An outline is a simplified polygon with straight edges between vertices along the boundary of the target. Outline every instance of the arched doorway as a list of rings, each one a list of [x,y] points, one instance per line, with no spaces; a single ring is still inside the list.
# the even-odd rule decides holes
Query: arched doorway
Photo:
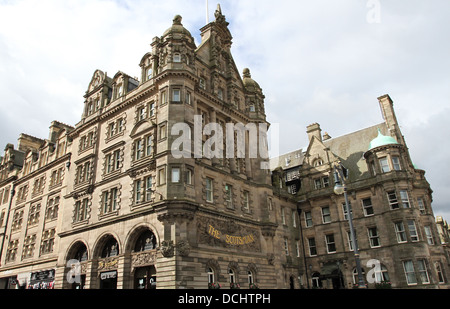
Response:
[[[65,287],[73,289],[84,289],[86,281],[86,263],[88,259],[88,250],[84,242],[78,241],[71,247],[68,253],[66,267],[70,268],[66,272],[67,276],[65,278],[66,282],[67,280]]]
[[[108,235],[104,237],[102,244],[103,244],[100,248],[100,254],[98,266],[98,269],[100,273],[100,289],[117,289],[117,273],[118,261],[115,257],[120,254],[118,241],[112,235]]]
[[[156,289],[156,269],[154,265],[156,262],[156,253],[157,241],[156,237],[153,232],[149,229],[145,229],[140,231],[140,233],[135,242],[132,254],[132,261],[134,269],[134,289]]]

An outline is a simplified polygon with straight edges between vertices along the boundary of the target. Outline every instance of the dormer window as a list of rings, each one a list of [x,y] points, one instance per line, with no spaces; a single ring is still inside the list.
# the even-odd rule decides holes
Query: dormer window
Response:
[[[117,87],[116,98],[120,98],[118,97],[122,96],[123,92],[123,85],[121,84],[120,83]]]
[[[153,71],[151,67],[147,69],[147,73],[146,74],[147,80],[150,80],[152,78],[153,72]]]

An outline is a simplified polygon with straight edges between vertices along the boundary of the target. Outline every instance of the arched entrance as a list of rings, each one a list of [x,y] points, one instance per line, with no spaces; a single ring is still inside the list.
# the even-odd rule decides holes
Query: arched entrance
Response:
[[[101,241],[99,249],[100,254],[98,262],[98,267],[100,283],[100,289],[117,289],[117,271],[118,265],[119,245],[117,240],[114,236],[110,235],[105,235]]]
[[[134,246],[131,255],[131,260],[133,275],[133,289],[156,289],[156,270],[155,266],[156,262],[156,255],[157,239],[153,231],[148,228],[141,228],[136,231],[134,239],[135,239]]]
[[[67,260],[66,264],[67,270],[65,280],[65,287],[73,289],[84,289],[86,282],[86,268],[88,257],[88,250],[84,242],[78,240],[69,250],[67,256]]]

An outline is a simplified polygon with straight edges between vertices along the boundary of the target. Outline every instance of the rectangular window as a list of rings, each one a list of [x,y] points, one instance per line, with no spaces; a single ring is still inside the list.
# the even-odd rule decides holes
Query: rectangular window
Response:
[[[421,214],[425,214],[426,213],[425,204],[423,198],[417,198],[418,207]]]
[[[167,93],[168,92],[164,91],[162,92],[161,93],[161,104],[166,104],[167,102]]]
[[[314,180],[314,185],[315,189],[319,189],[323,187],[322,186],[321,179],[319,178],[315,179]]]
[[[324,207],[320,210],[322,210],[322,221],[323,223],[327,223],[331,222],[331,216],[329,207]]]
[[[141,139],[135,141],[135,160],[138,160],[142,158],[143,156],[143,144]]]
[[[408,261],[403,261],[403,266],[407,282],[408,285],[415,285],[417,284],[417,280],[413,264],[412,260],[406,260]]]
[[[186,184],[191,185],[193,184],[193,173],[192,169],[188,168],[186,170]]]
[[[308,240],[309,252],[310,256],[316,256],[317,254],[317,250],[316,245],[315,238],[309,238]]]
[[[243,194],[243,205],[244,211],[249,211],[249,193],[248,191],[244,191]]]
[[[429,226],[424,226],[425,236],[426,234],[427,243],[430,245],[434,245],[434,239],[432,233],[431,227]]]
[[[181,100],[181,93],[180,89],[173,89],[172,94],[172,101],[175,102],[180,102]]]
[[[403,208],[410,208],[410,204],[408,194],[406,190],[400,190],[400,195]]]
[[[391,210],[397,209],[399,208],[399,204],[397,199],[396,192],[394,191],[389,191],[391,192],[387,192],[388,200],[390,207]]]
[[[164,185],[166,182],[166,169],[164,168],[162,168],[158,170],[158,184],[160,185]]]
[[[156,112],[156,104],[153,102],[152,101],[149,105],[149,116],[151,117],[155,116]]]
[[[306,227],[310,227],[313,226],[312,215],[310,211],[309,212],[305,212],[304,214],[305,218],[305,223]]]
[[[84,199],[81,201],[77,201],[75,205],[74,220],[74,222],[79,222],[87,219],[88,207],[88,199]]]
[[[294,209],[292,212],[292,226],[295,227],[297,226],[296,219],[296,212]]]
[[[144,120],[146,117],[146,110],[145,106],[143,107],[138,108],[138,121]]]
[[[180,181],[180,168],[176,167],[173,167],[172,170],[171,179],[172,183],[179,183]]]
[[[225,187],[225,193],[224,200],[225,198],[226,207],[229,208],[233,209],[234,208],[233,203],[233,197],[232,190],[232,186],[228,184],[226,184]]]
[[[392,157],[392,161],[394,170],[401,170],[400,161],[399,157]]]
[[[281,211],[281,216],[282,224],[285,225],[286,225],[285,210],[282,206]]]
[[[153,194],[152,188],[153,178],[152,176],[148,176],[145,180],[145,197],[146,201],[151,201],[152,199],[152,192]]]
[[[342,207],[345,221],[346,220],[348,220],[348,211],[346,203],[344,203],[346,202],[342,203]],[[352,209],[351,204],[349,201],[349,205],[351,216],[352,214]]]
[[[385,173],[390,171],[390,169],[387,158],[385,156],[384,158],[380,158],[379,161],[382,172]]]
[[[55,229],[50,229],[43,232],[41,244],[41,254],[46,254],[51,253],[53,252],[55,237]]]
[[[428,273],[427,268],[426,260],[422,259],[418,259],[420,260],[417,260],[418,270],[419,276],[421,280],[422,284],[429,284],[430,282]]]
[[[206,181],[206,201],[212,203],[213,201],[213,180],[209,178],[206,178],[205,183]]]
[[[354,250],[353,239],[352,241],[351,231],[347,231],[347,235],[349,246],[349,250],[352,251]],[[357,234],[355,229],[355,233],[356,243],[357,241]]]
[[[27,236],[24,240],[23,250],[22,255],[22,259],[33,257],[34,253],[36,239],[36,235],[35,234],[33,235]]]
[[[285,255],[288,256],[289,256],[289,250],[288,239],[286,238],[284,238],[284,245]]]
[[[184,103],[191,105],[191,93],[187,91],[186,94],[186,102]]]
[[[334,234],[327,234],[329,235],[325,235],[326,245],[328,254],[329,253],[335,253],[336,251],[336,247],[335,243]]]
[[[414,220],[407,220],[407,223],[411,240],[412,241],[414,242],[419,241],[419,238],[416,227]]]
[[[159,127],[159,139],[163,139],[167,137],[166,129],[166,125],[165,124],[161,124]]]
[[[139,178],[139,180],[136,180],[134,184],[134,200],[135,204],[140,203],[142,198],[142,191],[141,193],[142,186],[142,182]]]
[[[363,211],[365,216],[370,216],[374,214],[373,206],[372,205],[371,198],[364,198],[366,199],[362,199],[362,203]]]
[[[398,243],[402,243],[407,241],[406,235],[403,222],[396,222],[395,225],[395,230],[397,238]]]
[[[58,195],[57,197],[51,198],[48,201],[45,217],[46,220],[51,220],[56,219],[58,215],[59,203],[60,198]]]
[[[380,241],[378,231],[376,227],[372,227],[367,229],[368,230],[368,234],[370,247],[379,247],[380,245]]]

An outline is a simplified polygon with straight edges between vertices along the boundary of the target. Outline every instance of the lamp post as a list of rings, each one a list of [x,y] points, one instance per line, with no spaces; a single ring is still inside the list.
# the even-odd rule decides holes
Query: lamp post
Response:
[[[344,194],[345,202],[347,210],[348,215],[348,219],[351,237],[352,242],[354,249],[354,253],[358,278],[358,288],[365,288],[365,284],[362,273],[360,257],[359,256],[359,251],[356,237],[355,232],[353,225],[352,214],[350,206],[348,201],[347,188],[345,182],[347,175],[347,170],[340,162],[334,166],[334,171],[335,185],[334,190],[335,194],[340,195]]]

